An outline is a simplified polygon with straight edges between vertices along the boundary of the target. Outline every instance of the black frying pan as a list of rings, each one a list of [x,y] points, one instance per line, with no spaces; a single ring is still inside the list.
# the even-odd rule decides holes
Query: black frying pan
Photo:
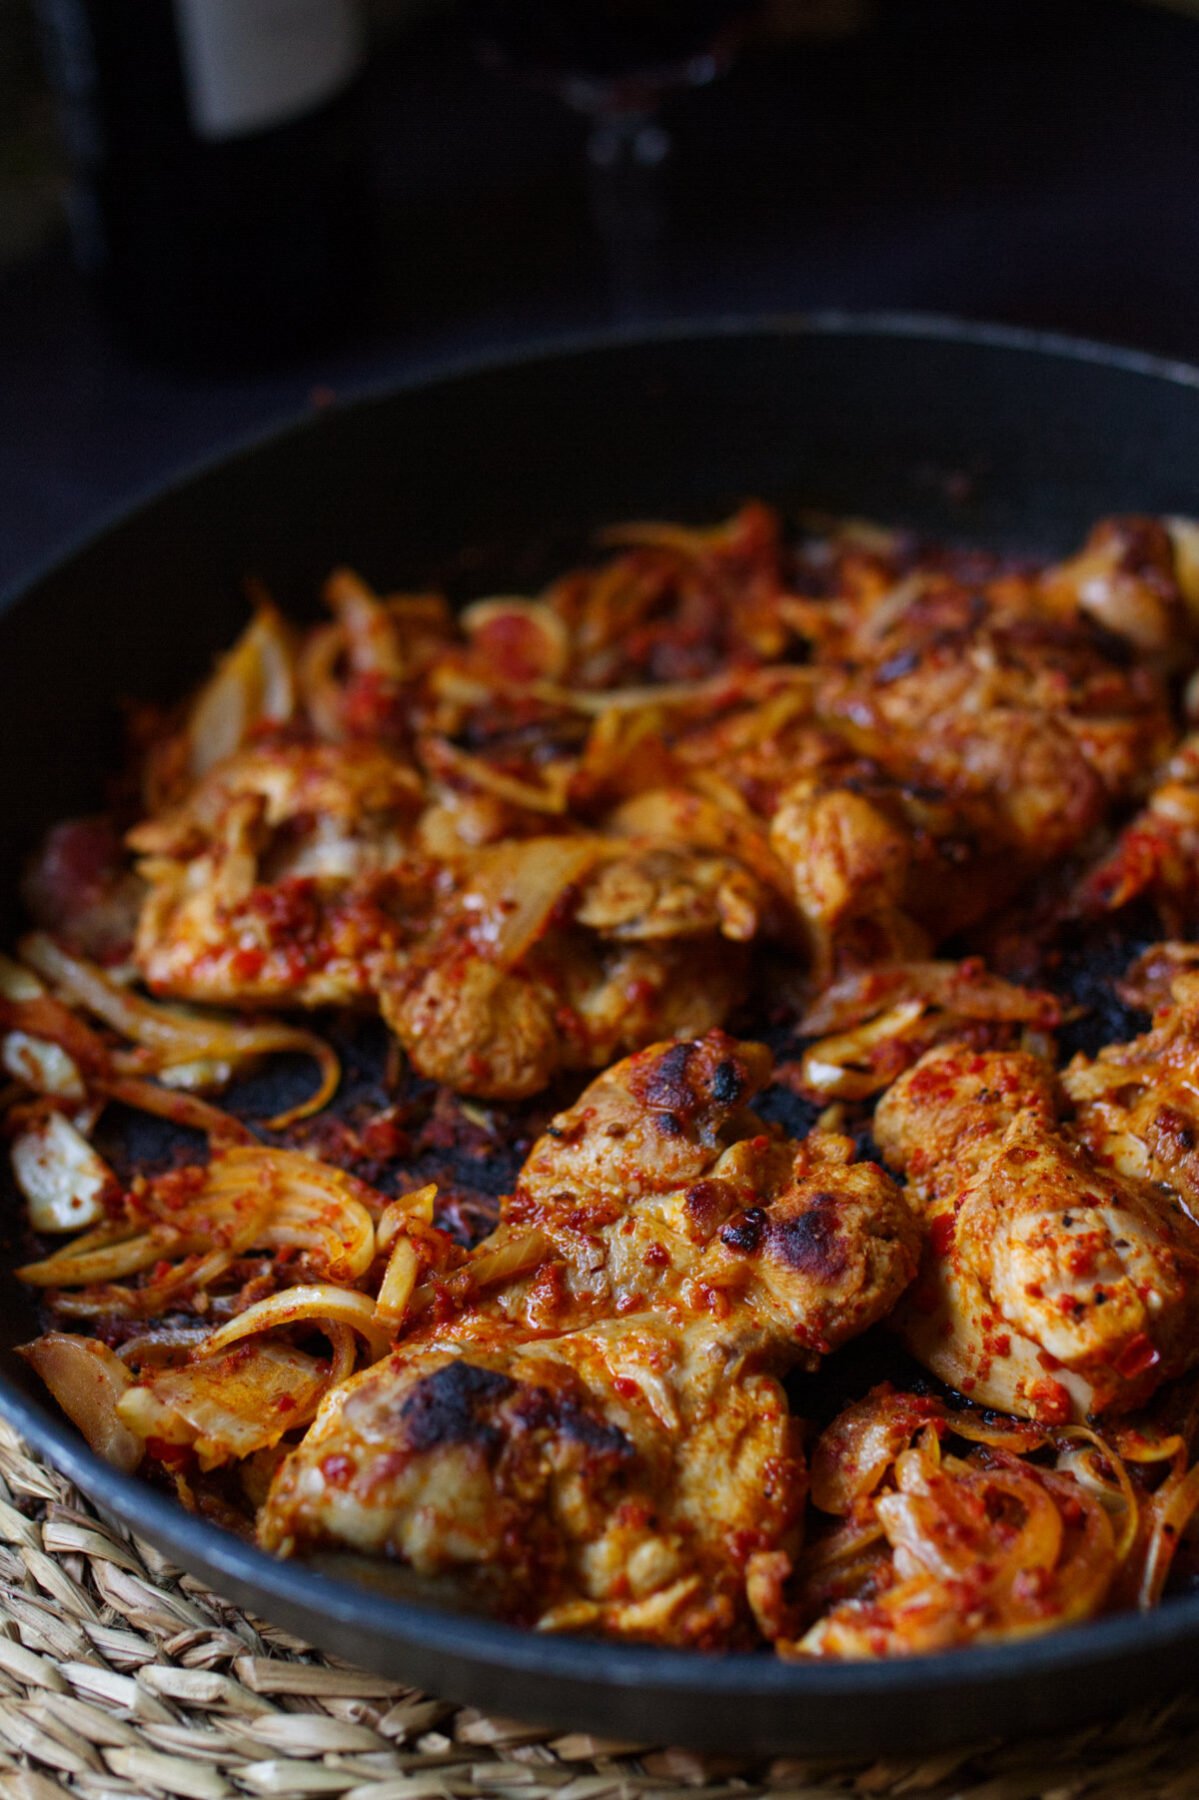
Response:
[[[0,922],[9,931],[18,859],[46,822],[97,803],[101,771],[116,755],[115,704],[121,694],[172,697],[198,678],[244,619],[241,579],[259,574],[287,607],[304,609],[327,568],[348,560],[384,589],[444,575],[465,594],[519,587],[580,547],[591,527],[628,516],[713,518],[747,496],[908,524],[949,537],[1044,553],[1068,549],[1098,515],[1124,511],[1199,513],[1199,372],[1131,355],[1012,332],[908,320],[824,318],[597,343],[425,380],[315,416],[199,472],[139,507],[44,574],[0,614],[0,814],[5,820]],[[1013,1646],[879,1665],[787,1666],[765,1655],[718,1658],[539,1635],[405,1601],[268,1558],[95,1459],[12,1352],[37,1326],[28,1300],[11,1279],[0,1277],[0,1410],[85,1491],[223,1593],[327,1649],[452,1698],[549,1725],[740,1752],[868,1753],[1071,1725],[1183,1684],[1199,1644],[1199,1597]]]

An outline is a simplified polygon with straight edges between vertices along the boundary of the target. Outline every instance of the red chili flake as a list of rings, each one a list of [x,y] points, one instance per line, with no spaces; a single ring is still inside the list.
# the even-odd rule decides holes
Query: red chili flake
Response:
[[[181,1472],[192,1464],[195,1458],[191,1446],[172,1443],[159,1437],[151,1436],[146,1439],[146,1452],[164,1467]]]
[[[1069,1392],[1060,1382],[1048,1380],[1029,1383],[1026,1396],[1036,1418],[1048,1424],[1066,1424],[1071,1416],[1071,1404]]]
[[[931,1222],[928,1235],[930,1250],[935,1257],[942,1258],[948,1254],[953,1244],[956,1219],[953,1214],[946,1213],[938,1216]]]
[[[1117,1373],[1125,1380],[1132,1381],[1159,1363],[1160,1355],[1146,1334],[1142,1332],[1134,1336],[1114,1364]]]

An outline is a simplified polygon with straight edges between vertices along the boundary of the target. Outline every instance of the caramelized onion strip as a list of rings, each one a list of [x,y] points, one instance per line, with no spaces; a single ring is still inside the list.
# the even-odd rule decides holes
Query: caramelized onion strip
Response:
[[[213,1332],[204,1344],[205,1355],[214,1354],[250,1335],[280,1327],[308,1323],[322,1329],[325,1323],[347,1325],[363,1338],[374,1361],[387,1354],[391,1336],[375,1320],[375,1303],[370,1297],[356,1290],[340,1288],[330,1283],[319,1283],[285,1290],[257,1302]]]
[[[300,1052],[315,1059],[320,1077],[315,1093],[268,1123],[278,1130],[327,1106],[340,1080],[340,1063],[331,1046],[313,1032],[277,1021],[249,1023],[191,1013],[142,998],[115,981],[95,965],[69,953],[45,933],[31,933],[20,943],[21,958],[69,999],[138,1045],[142,1054],[114,1053],[113,1065],[119,1074],[151,1073],[199,1061],[245,1063],[272,1052]]]

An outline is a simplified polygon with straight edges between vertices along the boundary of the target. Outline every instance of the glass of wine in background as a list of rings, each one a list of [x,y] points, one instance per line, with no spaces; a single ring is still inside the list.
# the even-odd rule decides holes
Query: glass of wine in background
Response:
[[[663,300],[662,244],[665,220],[665,171],[673,144],[661,117],[662,100],[672,91],[710,83],[728,64],[758,0],[465,0],[466,11],[479,52],[493,65],[554,92],[588,121],[586,152],[592,220],[604,250],[614,317],[628,323],[660,312]]]

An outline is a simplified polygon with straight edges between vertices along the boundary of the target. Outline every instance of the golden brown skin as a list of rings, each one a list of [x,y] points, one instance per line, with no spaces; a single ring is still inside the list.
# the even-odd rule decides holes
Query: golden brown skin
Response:
[[[745,957],[741,946],[717,936],[651,936],[645,941],[627,941],[619,930],[609,937],[569,925],[547,927],[531,950],[514,965],[504,966],[471,940],[460,918],[451,913],[413,948],[403,964],[380,979],[378,996],[382,1014],[419,1073],[466,1094],[511,1100],[540,1092],[559,1071],[602,1068],[617,1057],[663,1034],[687,1036],[718,1026],[744,991]],[[704,980],[695,980],[696,958],[702,958]]]
[[[263,1541],[285,1551],[337,1546],[396,1554],[423,1574],[447,1574],[507,1612],[537,1596],[535,1618],[546,1627],[586,1626],[668,1642],[731,1643],[747,1628],[762,1557],[794,1554],[806,1482],[799,1440],[776,1376],[798,1362],[808,1365],[888,1312],[915,1270],[918,1228],[896,1186],[873,1164],[853,1164],[849,1141],[819,1134],[799,1144],[770,1133],[747,1105],[771,1072],[768,1052],[715,1031],[698,1040],[652,1046],[604,1073],[534,1146],[500,1227],[476,1254],[493,1258],[515,1239],[539,1231],[546,1247],[538,1267],[491,1291],[446,1325],[419,1325],[387,1360],[330,1396],[303,1445],[281,1466],[261,1521]]]
[[[877,1138],[888,1160],[905,1170],[925,1203],[926,1248],[920,1277],[902,1310],[902,1330],[910,1349],[937,1374],[974,1400],[1023,1416],[1056,1421],[1139,1406],[1158,1385],[1192,1367],[1199,1353],[1199,1230],[1177,1202],[1149,1184],[1109,1174],[1058,1123],[1056,1084],[1048,1066],[1023,1053],[980,1054],[951,1045],[932,1051],[896,1082],[878,1109]]]
[[[589,1628],[666,1643],[716,1646],[743,1638],[748,1624],[746,1572],[755,1554],[796,1548],[806,1483],[798,1429],[777,1379],[754,1368],[709,1320],[677,1321],[646,1313],[623,1319],[617,1332],[603,1326],[543,1341],[514,1341],[492,1322],[412,1341],[332,1394],[302,1446],[281,1468],[262,1516],[259,1536],[269,1548],[292,1554],[330,1545],[400,1558],[419,1575],[449,1578],[479,1601],[545,1629]]]

